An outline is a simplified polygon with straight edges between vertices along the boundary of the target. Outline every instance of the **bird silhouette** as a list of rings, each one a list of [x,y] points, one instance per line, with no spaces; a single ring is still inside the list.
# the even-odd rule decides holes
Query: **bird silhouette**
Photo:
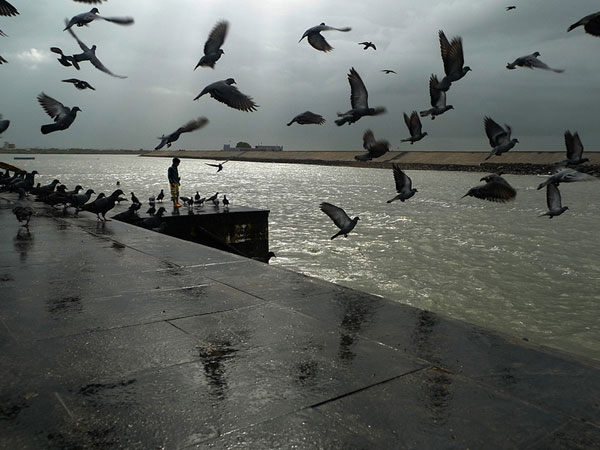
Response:
[[[300,42],[306,37],[310,45],[317,50],[325,52],[333,51],[333,48],[324,38],[320,33],[323,31],[328,31],[333,30],[337,31],[346,32],[350,31],[352,29],[349,27],[340,28],[330,27],[324,23],[320,23],[322,24],[312,27],[305,31],[303,35],[299,41]]]
[[[322,202],[320,205],[321,212],[322,211],[329,216],[329,217],[340,230],[330,238],[332,240],[341,235],[344,235],[344,237],[348,237],[348,233],[349,233],[353,230],[360,218],[357,216],[351,219],[343,209],[330,203]]]
[[[201,66],[214,68],[216,61],[220,59],[221,55],[225,53],[221,48],[227,35],[228,29],[228,21],[220,21],[212,29],[204,46],[204,54],[195,67],[194,70]]]

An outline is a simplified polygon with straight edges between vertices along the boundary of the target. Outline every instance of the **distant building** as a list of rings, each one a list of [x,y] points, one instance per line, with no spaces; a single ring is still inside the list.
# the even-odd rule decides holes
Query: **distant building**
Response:
[[[5,141],[3,147],[3,149],[15,149],[16,147],[16,145],[8,142],[9,141]]]
[[[258,145],[253,148],[244,148],[232,147],[228,144],[224,144],[223,149],[225,151],[246,151],[250,150],[261,151],[281,151],[283,150],[283,146],[272,146]]]

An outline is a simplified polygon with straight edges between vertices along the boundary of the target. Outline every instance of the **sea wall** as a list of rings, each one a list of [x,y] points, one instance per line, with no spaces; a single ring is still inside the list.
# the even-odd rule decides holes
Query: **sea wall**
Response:
[[[181,151],[157,151],[145,153],[140,156],[155,157],[172,157],[220,160],[310,164],[381,168],[390,168],[395,163],[401,164],[404,169],[413,170],[453,170],[486,172],[501,171],[505,173],[522,174],[543,174],[553,171],[555,165],[566,157],[564,152],[510,152],[484,161],[488,153],[480,152],[434,152],[418,151],[390,152],[376,160],[365,162],[357,161],[353,158],[361,151],[284,151],[280,152],[258,151]],[[586,172],[600,176],[600,152],[589,152],[584,155],[591,160],[580,167]]]

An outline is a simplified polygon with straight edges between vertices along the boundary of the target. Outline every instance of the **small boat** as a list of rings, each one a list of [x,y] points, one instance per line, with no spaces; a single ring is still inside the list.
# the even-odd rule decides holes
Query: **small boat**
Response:
[[[12,159],[19,160],[33,160],[36,158],[33,156],[16,156]]]

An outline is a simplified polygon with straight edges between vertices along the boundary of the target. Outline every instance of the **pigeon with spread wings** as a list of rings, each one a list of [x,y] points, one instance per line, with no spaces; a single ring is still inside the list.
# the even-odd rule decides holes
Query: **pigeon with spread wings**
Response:
[[[372,130],[368,129],[363,133],[363,148],[367,150],[367,153],[362,154],[355,156],[355,159],[359,161],[370,161],[375,158],[381,157],[382,156],[389,151],[389,142],[386,140],[381,140],[377,141]]]
[[[359,75],[354,68],[351,68],[348,75],[348,79],[351,90],[351,95],[350,97],[352,109],[344,113],[340,113],[336,114],[341,118],[334,121],[339,127],[346,123],[351,124],[357,121],[364,116],[374,116],[386,112],[386,108],[382,107],[370,108],[368,105],[368,92],[364,83]]]
[[[356,225],[360,217],[356,216],[352,220],[343,209],[330,203],[324,202],[320,204],[320,210],[327,214],[334,223],[340,230],[336,234],[331,237],[331,241],[332,240],[341,235],[344,235],[344,237],[348,237],[348,233],[352,231]]]
[[[411,136],[406,139],[402,139],[401,142],[410,142],[411,145],[427,136],[428,133],[422,131],[422,125],[418,114],[416,111],[412,111],[410,118],[405,112],[404,115],[404,120],[407,127],[409,131]]]
[[[161,141],[155,150],[159,150],[166,145],[169,149],[173,142],[177,141],[182,133],[192,132],[201,128],[208,124],[208,119],[205,117],[201,117],[190,121],[173,132],[167,135],[163,135],[159,138]]]
[[[64,31],[71,28],[73,26],[77,26],[79,27],[86,26],[96,19],[99,19],[121,25],[130,25],[134,23],[134,19],[130,17],[105,17],[100,15],[98,9],[95,7],[88,12],[85,12],[74,16],[69,20],[66,26],[63,30]]]
[[[317,50],[325,52],[333,51],[333,48],[324,38],[320,33],[323,31],[328,31],[333,30],[337,31],[346,32],[350,31],[352,29],[349,27],[340,28],[330,27],[324,23],[320,23],[322,24],[312,27],[305,31],[303,35],[299,41],[300,43],[306,36],[310,45]]]
[[[567,33],[578,27],[583,26],[586,33],[600,38],[600,11],[586,16],[581,19],[568,27]]]
[[[511,138],[512,128],[505,124],[506,129],[501,126],[488,116],[484,117],[484,118],[484,125],[485,131],[492,149],[489,155],[484,159],[487,160],[495,155],[500,155],[512,149],[519,141],[515,138]]]
[[[248,112],[255,111],[258,106],[252,99],[239,91],[233,84],[237,82],[232,78],[228,78],[228,79],[215,82],[205,87],[193,100],[197,100],[204,95],[208,94],[216,100],[232,108]]]
[[[396,200],[403,202],[413,197],[418,190],[412,187],[412,182],[411,178],[402,171],[399,164],[392,164],[393,172],[397,194],[393,199],[387,200],[387,203],[390,203]]]
[[[565,212],[569,208],[566,206],[563,207],[562,204],[560,190],[556,184],[551,183],[546,186],[546,197],[548,209],[549,210],[545,213],[538,217],[547,216],[551,219],[556,216],[558,216]]]
[[[221,48],[227,35],[228,29],[228,22],[224,21],[219,21],[213,28],[204,46],[204,54],[195,67],[194,70],[201,66],[214,68],[216,61],[220,59],[221,55],[225,53]]]
[[[584,148],[580,138],[577,131],[573,134],[568,130],[564,133],[565,143],[566,147],[567,159],[562,161],[558,164],[564,165],[568,164],[573,165],[577,165],[582,164],[590,160],[587,158],[582,158],[582,155]]]
[[[513,200],[517,194],[516,190],[499,174],[490,174],[480,179],[480,181],[485,181],[486,184],[477,186],[470,189],[462,198],[469,196],[494,202],[507,202]]]
[[[11,4],[8,1],[4,0],[0,0],[0,16],[14,16],[19,14],[18,10]]]
[[[444,65],[445,77],[436,85],[436,89],[443,91],[447,91],[450,87],[452,83],[459,80],[465,76],[467,72],[472,69],[468,66],[464,66],[464,60],[462,38],[460,37],[454,37],[450,43],[441,29],[439,32],[439,39],[442,59]]]
[[[442,90],[437,89],[437,85],[439,84],[437,76],[433,73],[430,77],[429,85],[430,99],[430,103],[432,107],[428,110],[420,111],[420,116],[423,117],[430,115],[432,120],[438,115],[440,115],[451,109],[455,108],[451,105],[446,105],[446,93]]]
[[[75,106],[71,108],[65,106],[60,102],[42,92],[37,97],[38,101],[46,113],[53,119],[55,123],[41,126],[41,130],[42,134],[46,134],[54,132],[68,129],[74,121],[78,111],[82,111],[79,107]]]
[[[510,70],[514,70],[517,66],[522,67],[530,68],[531,69],[538,68],[551,71],[558,73],[564,72],[564,69],[555,69],[550,67],[539,59],[540,53],[536,51],[534,53],[516,58],[512,63],[507,64],[506,68]]]

